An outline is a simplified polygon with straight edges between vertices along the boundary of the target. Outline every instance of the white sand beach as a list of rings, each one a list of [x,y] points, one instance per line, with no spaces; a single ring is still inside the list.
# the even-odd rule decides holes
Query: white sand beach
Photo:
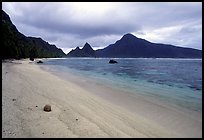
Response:
[[[46,137],[101,137],[111,138],[114,137],[146,137],[155,138],[162,137],[166,138],[175,137],[182,137],[186,138],[191,137],[202,137],[202,114],[197,114],[193,115],[185,111],[178,109],[169,107],[165,105],[152,101],[141,96],[135,96],[118,90],[113,88],[95,84],[91,87],[92,80],[86,81],[87,79],[78,79],[81,77],[70,75],[70,80],[63,79],[51,73],[41,69],[37,63],[26,60],[17,60],[10,62],[2,62],[2,138],[11,137],[35,138]],[[43,111],[43,107],[47,104],[51,104],[52,112],[47,112]]]

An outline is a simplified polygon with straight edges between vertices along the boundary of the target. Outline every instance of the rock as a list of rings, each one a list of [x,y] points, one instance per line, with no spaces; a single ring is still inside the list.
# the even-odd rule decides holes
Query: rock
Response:
[[[34,61],[34,58],[30,57],[30,60],[33,61]]]
[[[40,59],[37,63],[43,63]]]
[[[114,63],[118,63],[118,62],[114,60],[110,60],[109,63],[114,64]]]
[[[49,112],[51,111],[51,105],[48,104],[44,106],[44,111]]]

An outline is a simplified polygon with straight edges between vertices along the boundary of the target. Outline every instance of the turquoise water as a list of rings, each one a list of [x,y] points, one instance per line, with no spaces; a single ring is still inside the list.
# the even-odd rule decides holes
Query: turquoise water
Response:
[[[83,76],[94,79],[101,82],[121,89],[122,90],[127,91],[133,94],[139,94],[151,97],[161,101],[179,106],[191,110],[198,111],[202,111],[202,59],[171,59],[163,58],[165,59],[137,58],[115,58],[115,60],[119,62],[116,64],[110,64],[108,63],[110,59],[106,58],[67,58],[63,59],[48,59],[44,61],[43,66],[49,68],[53,71],[51,72],[62,73],[65,75],[70,72],[76,75]]]

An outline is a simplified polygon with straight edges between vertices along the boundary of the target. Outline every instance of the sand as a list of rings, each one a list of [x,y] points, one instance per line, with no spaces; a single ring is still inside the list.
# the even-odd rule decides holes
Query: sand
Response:
[[[80,77],[70,75],[70,80],[60,78],[60,77],[41,69],[37,63],[26,60],[17,60],[10,62],[2,62],[2,137],[24,137],[22,138],[49,137],[104,137],[108,138],[111,137],[149,137],[153,138],[162,137],[202,137],[202,113],[200,114],[192,115],[187,112],[160,104],[141,96],[134,96],[110,87],[102,85],[94,84],[95,82],[91,80],[87,82],[87,79],[79,79]],[[46,104],[51,104],[52,112],[46,112],[42,110]]]

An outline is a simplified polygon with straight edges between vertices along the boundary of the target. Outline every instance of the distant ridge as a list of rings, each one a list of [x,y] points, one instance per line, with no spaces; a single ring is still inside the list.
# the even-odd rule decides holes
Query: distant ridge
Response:
[[[201,58],[202,56],[202,51],[200,50],[189,48],[180,47],[171,45],[155,43],[150,42],[144,39],[140,39],[129,33],[127,34],[126,34],[119,40],[103,49],[97,50],[96,51],[96,56],[99,57],[120,57],[122,58],[127,57],[136,58],[140,57],[149,58],[155,57],[156,58]]]
[[[12,22],[8,14],[7,14],[2,10],[2,55],[1,54],[2,59],[6,59],[11,58],[17,59],[33,57],[65,57],[66,55],[62,50],[58,48],[54,45],[51,45],[47,42],[40,38],[32,37],[27,37],[18,31],[16,27]]]
[[[69,52],[67,56],[76,57],[108,57],[129,58],[202,58],[202,51],[197,49],[180,47],[166,44],[154,43],[148,41],[144,39],[138,38],[130,33],[126,33],[121,39],[117,41],[113,44],[111,44],[103,49],[100,49],[95,51],[94,52],[90,45],[88,49],[92,50],[91,53],[86,53],[83,49],[81,50],[78,48]]]

